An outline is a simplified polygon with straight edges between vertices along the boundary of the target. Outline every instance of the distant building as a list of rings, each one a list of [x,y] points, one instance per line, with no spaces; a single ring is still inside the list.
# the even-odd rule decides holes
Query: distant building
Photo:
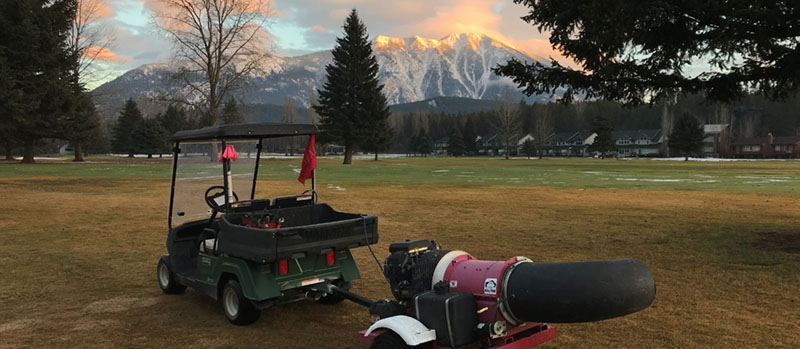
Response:
[[[433,147],[434,151],[434,154],[446,154],[449,142],[449,137],[444,137],[434,141]]]
[[[593,144],[597,134],[592,132],[583,130],[583,131],[560,132],[552,135],[547,139],[545,149],[545,154],[552,156],[576,156],[581,157],[590,155],[588,149],[589,145]]]
[[[639,130],[623,130],[611,132],[614,139],[617,149],[620,155],[625,156],[641,156],[650,157],[659,155],[661,146],[663,142],[663,135],[661,129],[641,129]]]
[[[738,158],[800,158],[800,137],[796,136],[774,137],[771,133],[764,137],[755,137],[741,138],[734,141],[731,148],[734,156]]]
[[[730,128],[728,124],[708,124],[703,126],[704,135],[703,144],[703,154],[707,157],[720,157],[728,155],[730,151]]]

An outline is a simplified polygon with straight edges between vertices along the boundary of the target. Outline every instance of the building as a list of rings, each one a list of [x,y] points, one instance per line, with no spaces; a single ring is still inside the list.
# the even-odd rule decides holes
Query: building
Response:
[[[703,126],[704,135],[703,144],[703,154],[707,157],[719,157],[728,155],[730,148],[729,144],[730,140],[730,129],[728,124],[708,124]]]
[[[663,142],[663,135],[661,129],[642,129],[638,130],[624,130],[611,132],[618,151],[621,156],[651,157],[660,155],[660,149]]]
[[[560,132],[552,135],[547,139],[545,149],[545,154],[552,156],[586,156],[590,155],[588,151],[589,145],[593,144],[597,134],[592,132],[583,130],[583,131]]]
[[[800,137],[796,136],[789,136],[775,137],[770,133],[764,137],[756,137],[742,138],[734,141],[731,148],[734,156],[738,158],[800,158]]]

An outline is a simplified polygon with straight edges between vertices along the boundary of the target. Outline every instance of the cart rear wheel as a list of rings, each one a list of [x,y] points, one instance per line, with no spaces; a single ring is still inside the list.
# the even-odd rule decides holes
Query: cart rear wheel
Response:
[[[162,256],[158,262],[157,273],[158,283],[162,291],[167,294],[179,294],[184,292],[187,286],[179,284],[175,279],[175,276],[168,264],[166,256]]]
[[[222,304],[225,315],[232,324],[241,326],[250,324],[254,322],[259,318],[261,311],[252,304],[249,300],[244,297],[242,290],[239,284],[236,280],[229,280],[223,289],[220,300]]]

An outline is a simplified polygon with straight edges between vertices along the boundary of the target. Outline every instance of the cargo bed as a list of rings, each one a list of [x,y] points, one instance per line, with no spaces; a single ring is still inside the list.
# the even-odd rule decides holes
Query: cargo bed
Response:
[[[377,224],[377,217],[373,215],[363,215],[336,211],[326,204],[315,204],[296,207],[264,210],[256,213],[283,218],[284,222],[279,229],[262,229],[249,227],[242,223],[245,213],[236,213],[224,214],[219,221],[220,229],[217,245],[217,253],[240,258],[259,263],[271,263],[277,260],[298,258],[373,244],[378,241]]]

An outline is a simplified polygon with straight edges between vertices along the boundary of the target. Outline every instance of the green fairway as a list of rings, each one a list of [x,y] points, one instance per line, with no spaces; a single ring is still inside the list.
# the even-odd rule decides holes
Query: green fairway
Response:
[[[800,195],[800,161],[789,160],[785,161],[689,162],[645,159],[616,160],[612,159],[555,158],[535,159],[518,158],[510,160],[487,157],[463,158],[435,157],[400,157],[377,161],[357,159],[352,167],[340,165],[340,159],[320,159],[317,173],[323,185],[330,184],[341,188],[350,185],[396,185],[437,184],[463,186],[507,185],[516,186],[541,186],[571,188],[633,189],[712,191],[743,193]],[[98,163],[53,162],[35,165],[7,164],[0,166],[0,177],[37,176],[131,178],[169,178],[171,159],[138,159],[127,161],[123,159],[100,158]],[[300,163],[300,158],[263,159],[258,173],[261,179],[286,180],[296,178]]]

